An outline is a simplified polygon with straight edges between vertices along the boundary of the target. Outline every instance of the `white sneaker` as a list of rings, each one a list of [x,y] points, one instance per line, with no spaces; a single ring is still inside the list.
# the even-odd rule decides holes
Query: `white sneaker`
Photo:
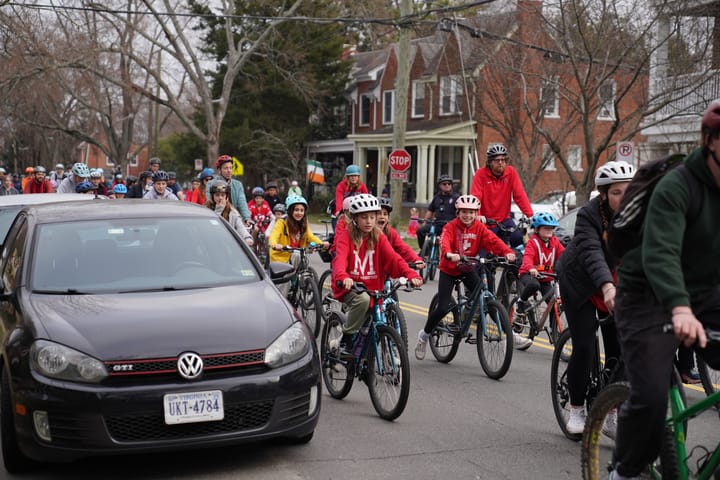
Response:
[[[335,350],[339,349],[343,333],[340,325],[336,325],[334,328],[336,332],[335,336],[328,343],[330,350]]]
[[[513,342],[515,349],[521,350],[525,350],[531,346],[533,342],[532,340],[525,337],[516,332],[513,332]]]
[[[617,409],[612,409],[606,416],[601,430],[604,435],[613,440],[615,440],[617,427]]]
[[[586,419],[586,415],[584,407],[577,408],[570,406],[570,415],[566,427],[567,432],[571,434],[582,434],[584,429]]]
[[[427,340],[430,336],[423,331],[425,330],[420,330],[418,334],[418,340],[415,349],[415,355],[416,359],[421,360],[425,358],[426,349],[427,345]]]

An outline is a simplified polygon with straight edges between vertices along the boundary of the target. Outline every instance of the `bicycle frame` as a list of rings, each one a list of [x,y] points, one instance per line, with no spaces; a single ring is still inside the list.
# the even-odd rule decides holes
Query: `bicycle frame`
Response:
[[[538,333],[543,329],[551,313],[554,313],[558,334],[563,332],[563,330],[559,308],[562,303],[560,295],[558,279],[553,279],[552,284],[552,289],[535,302],[533,299],[532,309],[536,310],[539,305],[544,302],[548,305],[539,318],[535,318]]]
[[[473,319],[477,313],[485,311],[485,302],[488,300],[495,300],[494,294],[490,291],[488,281],[487,262],[485,258],[477,258],[481,267],[480,282],[475,288],[469,297],[465,296],[460,296],[463,283],[459,279],[455,287],[458,294],[458,305],[459,313],[462,319],[461,328],[461,337],[467,337]],[[488,333],[484,315],[481,315],[481,325],[478,326],[477,336],[480,337],[480,330],[485,337]],[[501,335],[504,333],[499,322],[496,325]],[[469,310],[467,304],[470,303]]]

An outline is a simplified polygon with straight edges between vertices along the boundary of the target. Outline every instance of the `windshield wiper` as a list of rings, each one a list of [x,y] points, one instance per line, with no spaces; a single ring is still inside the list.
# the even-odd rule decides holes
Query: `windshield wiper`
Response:
[[[182,288],[171,286],[163,286],[163,287],[128,290],[122,290],[117,293],[134,293],[151,292],[174,291],[189,290],[197,287],[180,287]]]
[[[87,295],[92,293],[90,292],[85,292],[75,289],[70,288],[65,290],[33,290],[33,293],[41,294],[62,295]]]

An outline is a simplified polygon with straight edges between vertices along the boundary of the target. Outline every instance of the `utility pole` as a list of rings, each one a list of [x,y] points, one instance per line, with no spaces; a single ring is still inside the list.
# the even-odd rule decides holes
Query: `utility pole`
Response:
[[[400,11],[401,19],[397,61],[398,65],[395,86],[393,138],[393,150],[405,148],[405,139],[407,119],[407,107],[410,61],[410,29],[404,23],[405,19],[412,13],[412,0],[400,0]],[[400,222],[402,201],[403,179],[391,179],[391,200],[393,208],[389,224],[396,228]]]

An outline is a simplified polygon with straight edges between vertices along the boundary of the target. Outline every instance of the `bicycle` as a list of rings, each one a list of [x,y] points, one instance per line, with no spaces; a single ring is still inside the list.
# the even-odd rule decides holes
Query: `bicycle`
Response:
[[[495,269],[491,273],[491,288],[496,296],[509,313],[513,297],[518,294],[518,285],[519,269],[522,264],[522,259],[524,251],[524,246],[512,247],[510,243],[510,237],[512,233],[518,229],[525,231],[529,222],[524,217],[520,219],[517,227],[510,227],[491,219],[486,219],[486,225],[491,228],[496,226],[499,231],[498,237],[502,239],[516,254],[516,259],[514,263],[509,262],[503,266],[499,279],[497,279]]]
[[[556,419],[564,435],[571,440],[578,441],[582,438],[582,434],[574,434],[567,431],[567,423],[570,413],[570,398],[567,380],[567,366],[572,350],[572,342],[569,328],[566,328],[559,336],[554,348],[551,366],[551,398]],[[588,411],[592,406],[599,393],[607,386],[619,379],[623,369],[622,360],[614,357],[606,358],[601,354],[599,337],[600,332],[599,324],[595,331],[594,353],[589,376],[589,380],[585,397]],[[599,323],[613,321],[611,316],[597,319]]]
[[[539,271],[536,279],[541,280],[547,277],[551,279],[551,287],[547,293],[537,299],[537,295],[527,300],[524,314],[516,313],[516,306],[520,297],[519,293],[512,301],[508,310],[513,330],[518,333],[525,333],[528,339],[532,340],[536,336],[543,331],[547,334],[550,344],[554,345],[566,327],[567,323],[564,319],[564,312],[556,273]],[[524,350],[530,348],[531,344],[520,349]],[[540,305],[544,303],[546,305],[544,309]]]
[[[346,321],[344,313],[335,309],[330,312],[322,334],[321,347],[321,368],[324,383],[329,394],[336,399],[342,399],[348,395],[356,377],[367,384],[373,406],[380,417],[386,420],[391,421],[399,417],[404,410],[409,396],[410,382],[410,372],[407,348],[398,332],[388,324],[384,300],[402,286],[408,285],[405,278],[391,281],[391,288],[376,291],[370,290],[362,283],[355,283],[352,290],[358,293],[369,293],[371,300],[370,307],[366,320],[358,333],[354,336],[351,349],[353,357],[344,357],[341,352],[340,341],[342,337],[342,327]]]
[[[449,310],[432,332],[429,341],[430,349],[437,360],[443,363],[448,363],[454,359],[462,339],[467,343],[476,345],[478,357],[483,370],[488,377],[496,380],[502,378],[508,371],[512,360],[513,348],[513,339],[508,314],[504,307],[496,298],[488,286],[488,271],[499,264],[508,263],[503,257],[490,258],[461,256],[460,263],[470,264],[480,270],[481,280],[469,297],[466,294],[461,277],[454,280],[454,300]],[[438,293],[431,300],[429,311],[431,312],[438,307]],[[473,323],[476,327],[476,337],[472,336],[470,329]]]
[[[424,283],[435,279],[440,259],[440,238],[436,231],[436,226],[443,226],[448,222],[434,219],[428,220],[419,220],[419,223],[429,222],[431,228],[425,239],[424,243],[421,247],[421,252],[420,256],[425,264],[425,268],[419,271]]]
[[[701,446],[693,448],[688,454],[686,444],[689,419],[697,417],[705,411],[720,408],[720,392],[716,392],[692,405],[688,405],[682,380],[676,367],[673,366],[669,395],[670,413],[665,423],[659,460],[649,466],[649,473],[653,479],[675,479],[686,480],[690,478],[703,479],[718,478],[720,462],[720,442],[712,452]],[[608,412],[618,408],[629,396],[629,383],[619,382],[609,386],[599,394],[588,416],[582,438],[582,451],[581,462],[584,480],[593,480],[605,477],[614,467],[612,460],[613,442],[606,442],[600,433]],[[720,341],[720,332],[716,331],[706,330],[708,342],[717,345]],[[694,453],[698,448],[704,454],[695,460],[695,472],[691,469],[689,463]],[[666,333],[672,333],[672,325],[667,325],[662,328]]]
[[[254,237],[254,242],[252,248],[261,265],[266,268],[269,266],[269,246],[267,241],[267,237],[264,232],[258,229]],[[256,229],[256,222],[253,220],[249,220],[246,225],[253,231]]]
[[[284,246],[282,251],[297,252],[300,254],[300,263],[291,281],[291,285],[287,295],[287,299],[298,312],[305,323],[316,338],[319,336],[322,317],[322,306],[320,293],[318,287],[317,273],[309,263],[308,254],[313,252],[318,248],[313,241],[307,248],[303,247],[296,247]]]

